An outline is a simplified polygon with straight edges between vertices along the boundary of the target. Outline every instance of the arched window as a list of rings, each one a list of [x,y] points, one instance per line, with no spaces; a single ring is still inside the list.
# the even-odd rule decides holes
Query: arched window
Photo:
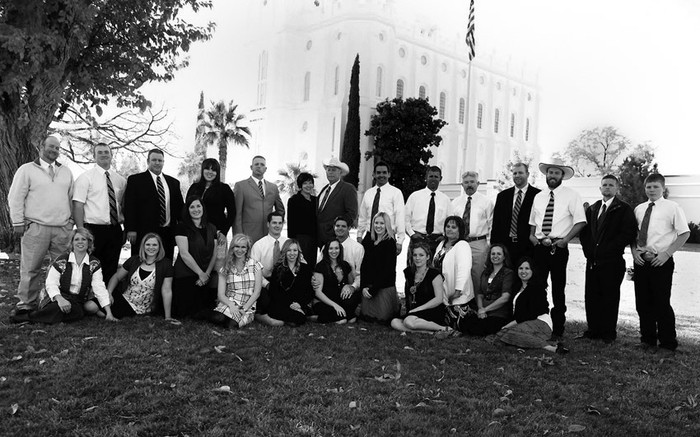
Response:
[[[334,95],[338,95],[339,87],[339,67],[337,64],[335,68],[334,81]]]
[[[396,97],[399,98],[403,98],[404,86],[404,82],[402,79],[398,79],[397,81],[396,88]]]
[[[528,118],[526,119],[525,130],[525,140],[526,142],[529,141],[530,120],[529,118]]]
[[[513,113],[511,113],[510,122],[510,137],[512,138],[514,137],[515,125],[515,114]]]
[[[498,108],[496,108],[494,114],[494,133],[498,133],[499,131],[500,111]]]
[[[481,103],[479,103],[477,109],[477,119],[476,124],[477,128],[481,129],[482,128],[483,114],[483,104]]]
[[[306,72],[304,78],[304,86],[303,101],[309,101],[310,97],[310,72]]]
[[[377,67],[377,76],[376,81],[377,79],[376,86],[376,96],[381,98],[382,94],[382,80],[383,72],[382,67]]]
[[[439,118],[440,118],[444,120],[445,118],[446,97],[446,96],[445,92],[441,92],[439,98]]]
[[[460,98],[459,103],[459,107],[458,120],[459,124],[464,124],[465,112],[465,100],[464,98]]]
[[[419,88],[419,98],[424,99],[425,99],[427,94],[426,87],[422,85]]]

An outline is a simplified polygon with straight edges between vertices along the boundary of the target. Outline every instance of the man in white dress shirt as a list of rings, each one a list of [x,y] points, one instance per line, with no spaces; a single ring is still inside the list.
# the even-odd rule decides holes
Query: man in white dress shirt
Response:
[[[404,198],[401,190],[393,186],[388,182],[391,175],[388,164],[380,161],[375,164],[373,175],[376,185],[365,192],[360,208],[357,237],[359,243],[367,233],[371,231],[373,217],[379,212],[385,212],[391,217],[391,225],[395,232],[396,238],[396,254],[400,254],[405,234],[405,227]]]
[[[533,255],[540,274],[540,279],[546,283],[551,272],[552,308],[550,314],[552,319],[553,339],[560,339],[563,335],[564,331],[566,307],[565,300],[566,272],[569,255],[568,242],[578,234],[587,223],[583,203],[579,194],[572,189],[562,186],[562,181],[569,179],[574,175],[574,169],[568,166],[540,163],[539,168],[542,173],[546,175],[547,189],[543,190],[535,196],[530,217],[530,223],[531,229],[530,240],[534,246]]]
[[[493,218],[494,202],[484,195],[477,192],[479,185],[479,173],[472,171],[468,171],[462,174],[462,185],[464,193],[452,201],[452,213],[463,218],[466,230],[466,240],[469,244],[472,252],[472,281],[476,287],[484,270],[489,246],[488,238],[490,234]]]
[[[108,283],[112,275],[117,272],[119,257],[124,239],[122,228],[123,218],[122,205],[126,181],[124,177],[111,168],[113,154],[110,146],[104,143],[100,143],[94,146],[93,153],[95,166],[82,174],[77,178],[73,195],[73,215],[77,228],[84,227],[91,231],[94,237],[94,247],[93,254],[101,261],[104,282]]]
[[[278,211],[273,211],[267,215],[268,234],[255,242],[251,249],[251,258],[261,263],[263,267],[262,289],[256,305],[256,309],[255,320],[273,326],[282,326],[284,322],[273,319],[266,313],[270,303],[269,290],[269,282],[274,266],[278,259],[283,245],[287,241],[287,237],[281,235],[284,223],[284,216],[282,212]]]
[[[438,190],[442,177],[440,166],[429,166],[426,172],[426,187],[411,194],[408,199],[405,209],[405,225],[406,233],[410,238],[412,243],[419,241],[427,242],[433,255],[438,245],[440,238],[443,234],[444,220],[452,211],[450,197]],[[409,259],[411,254],[409,245]]]

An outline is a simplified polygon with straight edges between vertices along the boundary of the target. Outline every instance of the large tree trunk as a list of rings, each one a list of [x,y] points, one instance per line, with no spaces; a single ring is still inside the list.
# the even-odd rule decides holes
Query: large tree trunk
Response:
[[[221,182],[225,182],[226,169],[227,163],[227,150],[228,144],[226,140],[224,139],[222,134],[222,136],[219,140],[218,148],[219,152],[220,174]]]

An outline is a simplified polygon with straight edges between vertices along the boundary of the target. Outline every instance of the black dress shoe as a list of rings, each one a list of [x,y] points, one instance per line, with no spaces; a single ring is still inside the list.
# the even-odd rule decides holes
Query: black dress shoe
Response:
[[[557,344],[556,353],[559,354],[564,355],[569,353],[570,351],[569,349],[565,347],[562,343],[558,343],[560,344]]]
[[[30,321],[29,316],[31,310],[27,309],[17,309],[12,311],[9,317],[9,321],[14,324],[25,323]]]

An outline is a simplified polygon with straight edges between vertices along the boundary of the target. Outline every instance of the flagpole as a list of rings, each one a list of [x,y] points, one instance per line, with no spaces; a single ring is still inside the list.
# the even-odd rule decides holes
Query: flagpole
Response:
[[[466,170],[467,154],[469,147],[470,115],[471,85],[472,62],[475,56],[475,39],[474,32],[475,28],[474,19],[474,0],[470,0],[468,16],[468,22],[465,42],[468,48],[468,57],[469,61],[467,81],[467,92],[466,111],[465,115],[466,119],[465,130],[465,137],[463,159],[462,165]]]
[[[465,115],[465,137],[463,158],[462,165],[465,172],[467,170],[466,166],[467,160],[467,152],[469,149],[469,142],[470,120],[470,110],[471,78],[472,64],[470,59],[468,67],[467,84],[466,112]],[[461,174],[457,176],[461,178],[461,175]],[[460,180],[457,182],[461,182],[461,179]]]

